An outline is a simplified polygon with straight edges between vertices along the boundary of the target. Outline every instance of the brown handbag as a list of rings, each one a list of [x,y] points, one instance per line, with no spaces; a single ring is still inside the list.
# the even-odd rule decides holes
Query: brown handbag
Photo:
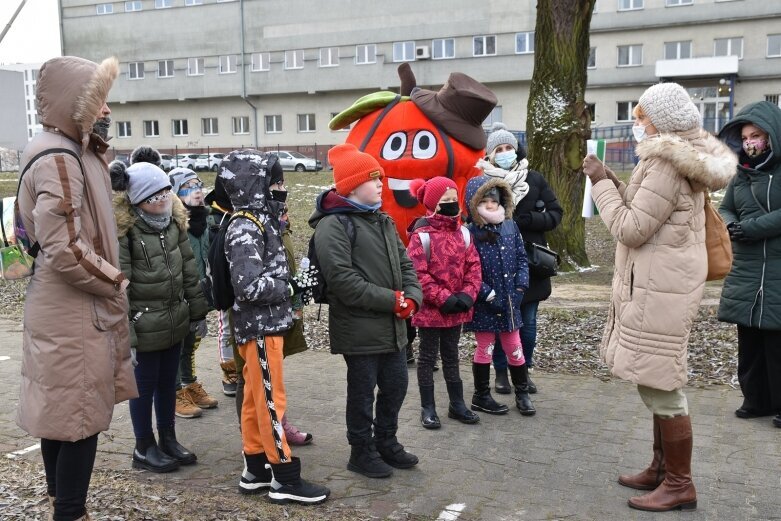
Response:
[[[706,193],[704,209],[705,215],[705,223],[706,245],[708,260],[708,271],[706,279],[707,281],[723,279],[729,272],[731,268],[733,258],[730,238],[723,219],[713,206],[711,202],[709,194]]]

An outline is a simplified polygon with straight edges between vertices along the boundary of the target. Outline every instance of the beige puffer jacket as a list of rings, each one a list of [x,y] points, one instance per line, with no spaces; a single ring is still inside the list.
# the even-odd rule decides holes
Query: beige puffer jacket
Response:
[[[698,312],[707,273],[707,255],[705,245],[704,191],[723,188],[736,172],[737,157],[718,140],[700,129],[663,135],[646,139],[636,149],[640,160],[627,184],[616,188],[610,180],[599,181],[593,188],[593,195],[601,217],[617,242],[611,304],[600,353],[614,375],[633,383],[668,391],[682,388],[687,383],[687,345],[692,323]]]

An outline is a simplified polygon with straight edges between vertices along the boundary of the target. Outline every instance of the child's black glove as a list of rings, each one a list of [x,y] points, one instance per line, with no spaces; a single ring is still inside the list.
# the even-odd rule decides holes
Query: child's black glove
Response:
[[[319,270],[313,266],[298,272],[294,277],[289,280],[289,287],[291,296],[298,295],[302,295],[302,301],[307,304],[311,297],[311,290],[318,285],[317,274],[318,276]]]
[[[452,294],[439,309],[444,314],[453,314],[461,312],[459,299],[456,294]]]
[[[454,295],[458,298],[458,308],[460,312],[465,312],[472,308],[474,304],[474,300],[470,296],[463,292],[459,292]]]

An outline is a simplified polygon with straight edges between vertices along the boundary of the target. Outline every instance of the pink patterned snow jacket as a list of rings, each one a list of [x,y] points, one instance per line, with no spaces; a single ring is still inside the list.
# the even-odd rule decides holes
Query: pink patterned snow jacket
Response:
[[[480,259],[472,239],[467,248],[461,229],[461,220],[436,214],[427,216],[413,225],[407,250],[423,290],[423,304],[411,320],[414,327],[426,327],[447,328],[471,321],[474,309],[462,313],[444,314],[439,309],[451,295],[460,292],[466,293],[472,300],[476,300],[482,281]],[[419,236],[419,232],[428,232],[430,239],[430,260],[426,256]]]

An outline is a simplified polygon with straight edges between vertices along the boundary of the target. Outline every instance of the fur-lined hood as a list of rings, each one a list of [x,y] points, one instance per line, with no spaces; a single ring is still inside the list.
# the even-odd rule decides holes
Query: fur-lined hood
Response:
[[[700,128],[687,131],[672,133],[664,133],[648,138],[637,145],[636,152],[641,161],[657,158],[671,163],[679,174],[689,180],[695,190],[702,191],[708,189],[712,191],[719,190],[725,187],[736,174],[738,160],[736,155],[720,141]]]
[[[86,149],[96,116],[107,99],[109,91],[118,74],[119,68],[117,59],[112,57],[104,60],[99,64],[77,57],[68,56],[51,59],[42,65],[37,85],[37,93],[38,111],[42,125],[56,129]]]
[[[477,211],[478,205],[488,191],[494,188],[498,190],[500,197],[500,204],[504,207],[505,213],[505,219],[512,219],[514,208],[512,195],[512,191],[508,183],[501,179],[484,176],[478,176],[469,180],[465,189],[465,203],[470,221],[481,227],[487,224]]]
[[[138,216],[129,201],[125,192],[120,192],[115,195],[113,201],[118,237],[122,237],[126,235],[135,224],[138,219]],[[173,203],[172,212],[172,218],[182,232],[186,232],[188,228],[188,214],[185,207],[178,197],[172,196]]]

